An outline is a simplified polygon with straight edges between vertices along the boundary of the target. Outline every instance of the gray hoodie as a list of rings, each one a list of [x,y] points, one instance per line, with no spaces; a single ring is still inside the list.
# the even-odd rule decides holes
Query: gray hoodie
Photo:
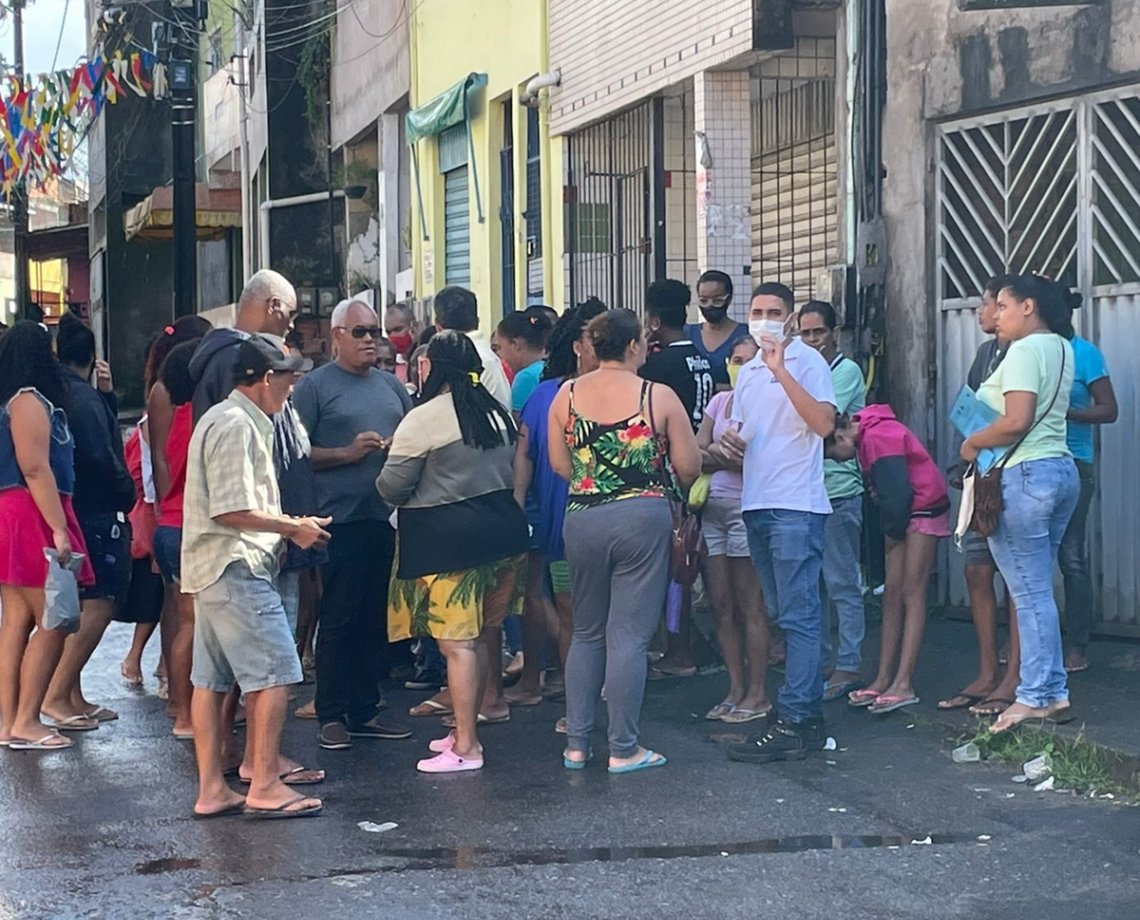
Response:
[[[250,337],[249,334],[230,328],[216,328],[209,331],[200,343],[191,359],[189,371],[195,385],[192,401],[193,421],[195,425],[207,410],[227,397],[234,387],[237,353],[240,343]]]

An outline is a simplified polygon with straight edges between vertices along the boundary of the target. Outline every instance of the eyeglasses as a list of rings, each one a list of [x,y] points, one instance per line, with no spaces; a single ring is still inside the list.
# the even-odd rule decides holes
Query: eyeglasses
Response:
[[[814,328],[802,329],[798,332],[801,338],[820,338],[830,331],[825,327],[816,327]]]
[[[354,339],[362,339],[368,336],[375,340],[383,337],[383,332],[379,326],[366,326],[358,325],[353,327],[338,326],[333,328],[343,329],[350,332]]]

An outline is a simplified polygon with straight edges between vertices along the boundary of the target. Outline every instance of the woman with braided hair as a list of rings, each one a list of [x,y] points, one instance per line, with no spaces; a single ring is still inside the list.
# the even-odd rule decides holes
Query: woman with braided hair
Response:
[[[481,385],[482,361],[469,337],[449,329],[432,337],[423,364],[423,400],[400,423],[376,486],[384,500],[398,509],[397,558],[389,599],[389,637],[392,642],[419,636],[435,637],[446,659],[455,730],[430,744],[434,755],[416,764],[421,772],[444,773],[479,770],[485,761],[475,726],[492,666],[491,653],[506,615],[521,612],[529,537],[524,513],[513,497],[512,460],[518,433],[510,413]]]

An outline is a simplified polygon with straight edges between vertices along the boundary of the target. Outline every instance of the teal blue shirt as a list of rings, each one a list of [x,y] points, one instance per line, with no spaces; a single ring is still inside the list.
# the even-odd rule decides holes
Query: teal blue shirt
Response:
[[[519,371],[515,376],[512,386],[512,409],[516,412],[521,412],[529,398],[539,384],[545,365],[545,360],[539,360]]]
[[[1071,341],[1074,358],[1074,380],[1071,392],[1070,409],[1088,409],[1094,404],[1090,389],[1092,383],[1109,376],[1108,369],[1103,355],[1095,345],[1080,336],[1075,336]],[[1094,462],[1093,424],[1088,423],[1067,421],[1067,444],[1074,458],[1087,463]]]
[[[851,416],[865,407],[865,386],[863,373],[858,364],[840,353],[836,355],[830,366],[837,407],[838,412]],[[861,496],[864,490],[862,475],[856,460],[841,462],[825,459],[824,464],[825,487],[830,500]]]

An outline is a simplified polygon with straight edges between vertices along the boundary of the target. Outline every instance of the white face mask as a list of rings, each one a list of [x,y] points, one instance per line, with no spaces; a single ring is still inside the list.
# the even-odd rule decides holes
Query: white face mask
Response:
[[[749,321],[749,332],[759,346],[762,338],[772,339],[783,342],[786,336],[786,321],[763,319],[754,319]]]

